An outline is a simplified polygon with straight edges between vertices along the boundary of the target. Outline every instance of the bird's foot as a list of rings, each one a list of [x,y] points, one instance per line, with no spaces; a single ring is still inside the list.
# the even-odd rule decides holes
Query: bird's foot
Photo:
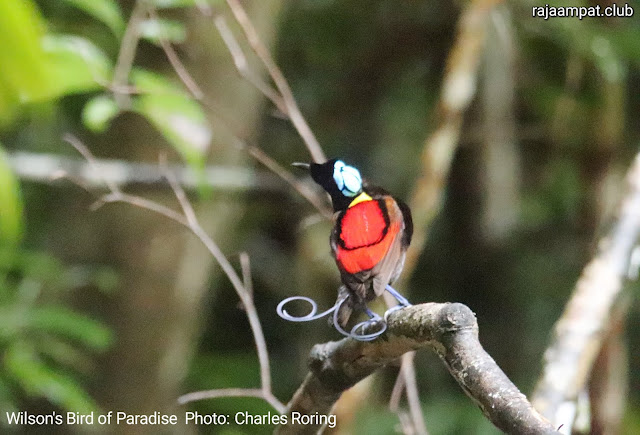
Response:
[[[371,341],[383,334],[387,328],[386,322],[378,315],[365,306],[365,313],[370,317],[368,320],[355,324],[350,332],[345,331],[340,325],[338,321],[338,314],[340,306],[344,303],[349,296],[347,296],[337,302],[333,317],[333,323],[336,330],[346,337],[361,341]],[[378,324],[378,329],[374,332],[367,333],[368,329]]]
[[[384,318],[386,324],[389,316],[393,313],[404,308],[412,305],[408,300],[394,289],[394,288],[387,284],[386,289],[399,303],[399,304],[391,308],[384,313]]]
[[[390,314],[403,308],[411,306],[411,303],[394,289],[387,284],[386,290],[395,297],[399,304],[386,311],[383,317],[380,316],[372,311],[365,305],[364,310],[370,319],[358,323],[348,332],[341,327],[338,320],[338,314],[343,303],[351,296],[347,295],[337,301],[334,306],[323,312],[318,314],[318,308],[317,304],[313,299],[303,296],[297,296],[289,297],[281,301],[277,307],[277,312],[279,316],[286,320],[294,322],[303,322],[315,320],[324,317],[333,313],[332,320],[336,330],[346,337],[361,341],[370,341],[375,339],[384,333],[387,328],[387,320]],[[294,301],[303,301],[307,303],[311,306],[310,312],[303,316],[291,316],[284,307],[287,304]],[[367,332],[372,329],[376,332]]]

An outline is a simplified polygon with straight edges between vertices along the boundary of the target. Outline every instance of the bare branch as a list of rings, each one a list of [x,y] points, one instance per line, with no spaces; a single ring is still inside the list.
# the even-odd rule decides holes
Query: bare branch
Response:
[[[263,398],[263,391],[259,389],[230,388],[228,389],[221,389],[202,391],[188,393],[181,396],[177,399],[179,404],[185,404],[191,402],[208,399],[227,397],[252,397]]]
[[[185,216],[188,222],[188,226],[191,230],[202,242],[219,264],[231,282],[237,294],[244,306],[245,310],[254,338],[260,367],[262,388],[261,389],[264,396],[273,398],[271,391],[271,386],[270,363],[265,339],[261,323],[258,316],[252,296],[244,286],[240,278],[215,242],[208,235],[200,225],[194,212],[193,208],[187,198],[185,193],[176,181],[175,177],[171,172],[167,172],[167,178],[174,193],[181,206]]]
[[[327,206],[327,202],[320,196],[256,146],[250,145],[235,132],[220,113],[213,113],[218,120],[232,135],[237,145],[246,150],[254,158],[289,184],[304,198],[308,201],[326,218],[332,218],[332,212]],[[275,104],[278,109],[284,113],[290,112],[282,97],[273,89],[263,82],[249,70],[246,58],[239,45],[222,16],[217,16],[214,21],[216,26],[233,58],[234,62],[240,74]],[[205,95],[179,59],[173,48],[165,38],[161,38],[161,45],[171,65],[182,82],[194,98],[215,112],[215,104],[207,100]],[[212,10],[206,3],[202,2],[196,5],[205,16],[212,16]],[[149,12],[151,16],[157,17],[157,11],[149,4]],[[306,126],[306,124],[300,113],[299,115]],[[117,86],[114,82],[111,87]],[[133,27],[133,21],[129,25]]]
[[[640,153],[627,173],[628,193],[621,205],[618,219],[608,234],[599,244],[599,252],[584,269],[563,314],[555,326],[552,342],[545,353],[543,371],[532,399],[538,410],[553,422],[557,421],[560,408],[563,403],[575,401],[580,391],[584,390],[592,365],[602,346],[603,339],[611,328],[612,313],[618,301],[626,279],[633,250],[640,236]]]
[[[426,140],[423,148],[421,160],[422,164],[420,173],[413,190],[409,203],[413,214],[414,226],[412,244],[407,253],[404,270],[404,279],[411,276],[427,240],[428,230],[432,221],[439,211],[441,206],[445,183],[450,169],[452,160],[459,143],[464,113],[475,96],[479,64],[482,56],[487,24],[490,19],[493,5],[499,2],[495,0],[473,0],[466,5],[459,20],[456,40],[447,60],[447,65],[440,97],[440,111],[441,119],[437,128]]]
[[[308,201],[326,218],[330,219],[333,214],[327,206],[327,201],[309,188],[307,184],[300,181],[259,148],[246,142],[230,126],[221,114],[213,113],[219,122],[230,132],[237,145],[246,150],[254,158],[289,184],[304,198]],[[215,21],[216,26],[233,58],[236,67],[242,76],[250,82],[268,98],[284,113],[288,112],[287,107],[277,92],[264,83],[250,71],[244,54],[222,16],[216,16]],[[172,66],[183,83],[192,96],[215,112],[214,105],[206,99],[204,94],[180,61],[170,44],[165,40],[161,39],[163,48]],[[155,14],[155,10],[151,6],[150,13]],[[212,11],[207,8],[208,13]],[[200,8],[203,13],[204,9]]]
[[[422,411],[416,379],[414,359],[416,352],[410,352],[403,355],[401,359],[401,365],[394,388],[390,400],[390,409],[398,414],[404,432],[414,434],[427,435],[428,432]],[[405,393],[409,407],[408,413],[399,410],[399,404],[403,392]],[[394,307],[397,303],[391,295],[386,292],[384,293],[385,302],[389,308]]]
[[[405,376],[402,375],[402,373],[399,373],[394,384],[390,397],[389,402],[389,408],[391,412],[397,413],[399,412],[400,402],[406,383]]]
[[[169,218],[188,228],[204,245],[223,270],[230,281],[245,308],[246,313],[255,342],[260,367],[261,389],[242,389],[218,390],[196,393],[189,397],[195,397],[199,395],[207,397],[224,397],[226,392],[232,395],[249,395],[263,398],[281,413],[284,409],[284,405],[272,394],[269,356],[261,324],[251,295],[229,261],[219,247],[200,225],[194,210],[185,193],[174,175],[168,168],[165,160],[161,158],[160,165],[182,209],[184,216],[169,208],[148,199],[123,193],[112,184],[108,186],[112,192],[101,197],[100,203],[123,202],[156,212]],[[95,167],[95,159],[88,149],[76,138],[69,134],[64,137]]]
[[[428,231],[433,220],[440,209],[446,179],[449,172],[453,156],[459,144],[463,117],[475,94],[479,63],[482,55],[486,29],[495,0],[474,0],[467,4],[459,19],[456,39],[449,55],[440,98],[441,119],[437,128],[426,140],[422,152],[422,168],[413,190],[409,203],[413,215],[414,231],[411,245],[406,255],[403,276],[398,286],[402,288],[414,271],[418,259],[426,244]],[[418,428],[421,424],[425,431],[422,414],[418,415],[414,404],[411,412],[414,425]],[[406,376],[405,365],[413,365],[413,360],[403,360],[403,368],[397,376]],[[407,395],[415,395],[415,386],[407,382],[403,384],[414,391],[407,390]],[[413,402],[409,400],[410,407]]]
[[[251,274],[250,257],[246,252],[241,252],[239,256],[242,274],[243,279],[244,287],[249,294],[253,297],[253,286]]]
[[[405,390],[409,407],[409,414],[416,434],[423,435],[428,435],[420,401],[416,378],[415,364],[414,363],[415,352],[409,352],[402,355],[402,361],[401,366],[402,376],[405,380]]]
[[[179,77],[182,82],[187,88],[194,98],[199,101],[204,98],[204,94],[179,58],[174,48],[164,35],[160,35],[159,41],[164,52],[170,64]],[[151,18],[158,20],[158,13],[153,3],[149,2],[147,4],[147,10]]]
[[[85,158],[94,171],[98,171],[98,168],[96,164],[96,160],[88,149],[78,138],[71,134],[68,133],[63,136],[63,140],[67,141],[70,144]],[[113,182],[106,179],[103,179],[105,183],[110,190],[115,193],[119,192],[118,186]]]
[[[198,227],[198,221],[195,212],[184,191],[177,181],[174,173],[168,170],[166,159],[166,155],[161,154],[159,158],[159,165],[167,180],[172,190],[182,209],[183,213],[186,218],[190,228]]]
[[[135,57],[140,37],[140,25],[144,18],[145,13],[144,0],[136,0],[134,7],[122,39],[118,56],[114,69],[113,80],[110,87],[116,93],[115,97],[118,104],[121,108],[127,108],[131,102],[127,93],[118,93],[117,90],[128,87],[129,74],[131,70]]]
[[[405,308],[389,315],[388,328],[384,336],[372,342],[362,342],[350,339],[315,345],[310,354],[310,371],[287,408],[288,413],[297,412],[304,414],[329,414],[341,393],[381,367],[392,362],[407,352],[426,347],[432,348],[439,356],[451,374],[470,398],[477,404],[488,419],[504,432],[521,435],[546,434],[557,434],[553,426],[537,412],[482,347],[478,339],[478,326],[474,314],[467,306],[457,303],[426,303]],[[320,428],[312,425],[303,427],[294,425],[289,417],[287,424],[279,426],[275,432],[282,434],[314,433]]]
[[[232,57],[235,66],[240,75],[257,89],[273,103],[282,113],[287,113],[287,108],[283,100],[277,92],[252,72],[248,65],[247,59],[240,46],[227,24],[225,19],[222,15],[218,15],[214,21],[215,25]]]
[[[251,47],[261,61],[264,65],[277,88],[284,102],[286,109],[283,113],[286,113],[306,145],[314,161],[320,163],[327,160],[318,142],[303,116],[299,108],[286,79],[270,55],[269,51],[260,38],[256,30],[241,4],[238,0],[227,0],[227,4],[231,10],[236,20],[241,27]]]
[[[148,200],[144,198],[119,192],[112,192],[112,193],[104,195],[92,206],[92,210],[95,210],[103,205],[107,203],[115,203],[120,202],[127,203],[134,206],[152,211],[162,215],[184,226],[189,227],[189,223],[184,217],[184,216],[169,208],[153,201]]]
[[[90,164],[87,160],[53,154],[22,152],[13,152],[8,155],[9,162],[16,175],[23,179],[36,182],[47,183],[66,177],[86,190],[105,188],[105,184],[110,184],[113,191],[132,185],[156,186],[165,185],[163,175],[157,164],[93,158]],[[272,174],[243,167],[215,166],[206,166],[201,180],[192,169],[183,165],[169,165],[169,170],[174,173],[179,183],[185,189],[194,190],[202,183],[216,188],[217,191],[244,191],[249,190],[285,193],[284,185]]]
[[[269,156],[256,146],[244,144],[250,155],[285,181],[291,186],[303,197],[317,209],[326,219],[332,219],[333,212],[328,208],[326,199],[321,197],[305,183],[299,180]]]

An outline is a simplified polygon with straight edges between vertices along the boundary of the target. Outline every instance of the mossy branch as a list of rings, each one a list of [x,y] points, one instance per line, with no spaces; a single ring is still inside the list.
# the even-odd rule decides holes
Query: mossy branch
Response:
[[[374,342],[362,342],[350,339],[315,345],[311,351],[309,363],[310,371],[287,407],[288,423],[276,428],[276,434],[296,434],[317,433],[321,425],[293,425],[291,416],[293,412],[310,415],[330,413],[335,403],[343,392],[378,369],[397,359],[407,352],[427,347],[433,349],[465,392],[480,408],[488,419],[504,432],[516,434],[556,434],[555,428],[534,409],[527,399],[508,378],[491,357],[482,347],[478,338],[478,325],[474,314],[467,306],[457,303],[426,303],[406,308],[389,315],[387,332]]]

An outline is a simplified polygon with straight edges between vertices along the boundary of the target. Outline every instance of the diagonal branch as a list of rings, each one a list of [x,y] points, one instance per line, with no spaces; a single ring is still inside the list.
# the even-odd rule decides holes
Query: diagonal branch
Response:
[[[326,199],[315,192],[305,183],[299,180],[292,174],[255,145],[250,144],[239,135],[221,113],[215,109],[215,104],[209,100],[184,66],[169,41],[165,37],[160,38],[161,45],[172,67],[190,94],[198,101],[209,108],[212,114],[226,129],[231,135],[235,143],[245,150],[256,160],[293,187],[299,194],[313,205],[320,213],[324,217],[328,219],[332,218],[332,212],[327,206]],[[264,82],[250,70],[245,56],[223,17],[218,15],[214,20],[216,26],[233,59],[236,68],[242,76],[253,85],[264,95],[271,100],[278,109],[284,113],[290,112],[281,96]],[[206,16],[211,16],[211,9],[199,4],[198,8]],[[157,19],[157,12],[152,5],[148,5],[150,15]]]
[[[117,60],[114,68],[113,79],[109,87],[115,92],[114,96],[120,108],[128,108],[130,104],[129,94],[120,92],[120,90],[128,88],[129,75],[134,62],[138,45],[140,38],[140,27],[145,15],[145,11],[144,0],[136,0],[131,15],[121,42]]]
[[[479,66],[482,56],[487,27],[494,5],[500,2],[496,0],[474,0],[467,4],[459,20],[456,40],[447,60],[447,64],[440,97],[440,121],[436,130],[429,136],[425,142],[421,158],[421,170],[409,201],[415,226],[411,246],[407,253],[404,276],[409,277],[415,268],[419,257],[425,246],[430,225],[441,208],[446,182],[454,155],[458,147],[462,128],[463,116],[475,96]]]
[[[640,237],[640,154],[638,154],[627,175],[628,192],[621,205],[618,219],[608,234],[599,244],[599,252],[584,269],[563,314],[556,324],[552,342],[545,353],[543,372],[533,395],[533,401],[542,414],[554,422],[562,419],[561,412],[565,403],[575,401],[579,392],[584,389],[596,357],[603,344],[603,339],[610,330],[612,316],[622,291],[628,272],[635,245]]]
[[[239,74],[256,88],[266,97],[283,113],[287,113],[287,108],[283,100],[277,92],[267,84],[249,68],[247,59],[238,42],[229,28],[223,15],[219,15],[214,20],[216,27],[232,57],[235,66]]]
[[[261,323],[259,319],[252,295],[247,289],[242,280],[220,248],[201,226],[194,210],[185,193],[174,174],[168,168],[165,160],[161,159],[160,165],[182,210],[181,214],[168,207],[142,197],[127,194],[122,192],[114,184],[107,184],[110,192],[100,198],[99,204],[120,202],[129,204],[158,213],[188,228],[203,244],[225,273],[232,285],[244,307],[254,339],[259,362],[261,378],[261,389],[237,389],[204,391],[181,397],[178,402],[184,403],[201,398],[216,397],[225,397],[225,395],[261,397],[270,404],[279,412],[284,412],[285,406],[272,394],[272,387],[270,365],[268,352]],[[89,163],[96,168],[95,159],[86,146],[71,134],[66,134],[65,139],[85,157]]]
[[[170,64],[182,82],[196,100],[201,101],[204,97],[204,93],[183,64],[171,43],[166,36],[161,34],[159,40],[162,48]],[[148,13],[151,18],[157,20],[159,19],[157,10],[153,4],[150,2],[146,4]]]
[[[412,244],[407,253],[402,281],[406,282],[411,277],[427,241],[427,236],[431,223],[440,210],[447,176],[450,170],[453,157],[458,147],[462,128],[463,116],[475,96],[477,78],[480,61],[482,57],[487,25],[491,16],[493,6],[500,2],[495,0],[475,0],[468,3],[459,17],[456,39],[448,57],[440,98],[440,119],[438,127],[425,141],[421,158],[422,167],[409,201],[414,223],[414,230]],[[421,413],[410,398],[416,396],[415,383],[406,382],[397,384],[396,399],[405,385],[413,421],[420,430],[425,431]],[[408,376],[414,371],[412,358],[405,357],[402,361],[402,369],[398,376]],[[398,287],[406,287],[401,282]]]
[[[286,110],[284,111],[287,115],[305,143],[314,161],[320,163],[326,161],[326,157],[312,131],[308,125],[299,108],[289,85],[283,74],[271,56],[269,51],[259,36],[253,24],[241,4],[238,0],[227,0],[227,4],[231,10],[236,20],[241,27],[252,49],[264,65],[277,88],[283,101]]]
[[[295,412],[310,415],[330,413],[335,403],[343,392],[381,367],[392,362],[407,352],[427,347],[433,349],[468,396],[477,404],[488,419],[504,432],[521,435],[557,434],[553,426],[534,409],[524,396],[502,371],[482,347],[478,339],[478,325],[473,313],[467,306],[457,303],[426,303],[405,308],[389,316],[387,333],[379,339],[372,342],[362,342],[350,339],[316,345],[311,351],[309,365],[310,371],[287,408],[289,419],[275,431],[280,434],[297,434],[316,433],[321,425],[298,426],[292,423],[291,415]]]

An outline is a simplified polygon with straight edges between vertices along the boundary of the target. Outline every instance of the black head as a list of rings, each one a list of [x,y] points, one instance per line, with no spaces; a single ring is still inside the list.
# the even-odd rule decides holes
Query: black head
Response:
[[[346,165],[343,161],[336,159],[332,159],[322,164],[310,163],[309,168],[313,180],[327,191],[331,197],[333,205],[335,211],[346,209],[356,196],[361,193],[363,184],[361,176],[359,172],[355,167]]]

